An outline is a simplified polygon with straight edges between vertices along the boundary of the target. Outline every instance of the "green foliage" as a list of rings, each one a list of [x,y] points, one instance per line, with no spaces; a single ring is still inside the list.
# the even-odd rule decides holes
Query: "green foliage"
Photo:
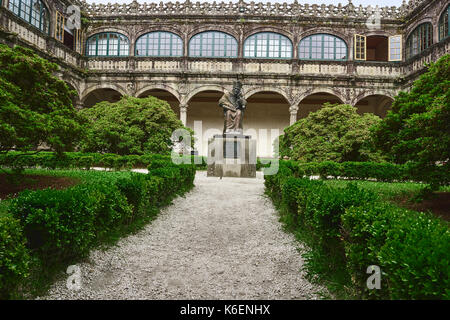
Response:
[[[340,163],[328,161],[317,163],[312,163],[292,162],[291,166],[294,173],[299,177],[317,175],[319,175],[322,179],[343,177],[347,179],[353,179],[364,180],[375,179],[378,181],[395,181],[416,180],[414,173],[408,166],[398,165],[387,163],[361,162],[346,162]]]
[[[90,152],[99,152],[114,153],[122,155],[152,153],[169,154],[173,143],[171,137],[174,130],[181,128],[185,128],[172,110],[169,104],[166,102],[150,96],[146,98],[136,98],[128,96],[124,96],[120,101],[113,103],[105,101],[97,104],[91,108],[83,109],[81,112],[89,121],[86,127],[86,135],[81,144],[82,150]]]
[[[6,218],[0,217],[0,268],[2,272],[0,278],[0,294],[15,290],[22,285],[28,269],[28,264],[32,264],[35,278],[42,273],[51,275],[56,266],[60,266],[87,256],[91,249],[101,243],[105,243],[130,229],[154,217],[160,207],[169,203],[174,197],[187,191],[192,188],[195,175],[195,165],[175,165],[169,160],[157,160],[161,168],[153,169],[147,174],[128,172],[80,172],[70,175],[82,178],[80,184],[64,190],[47,189],[43,190],[21,192],[17,198],[11,200]],[[25,255],[30,250],[30,256]]]
[[[365,205],[349,208],[342,218],[343,232],[346,236],[345,247],[349,272],[355,275],[353,278],[356,285],[364,297],[389,297],[393,299],[449,299],[450,271],[450,231],[447,224],[426,214],[399,208],[389,204],[381,203],[371,203]],[[383,273],[382,277],[381,290],[368,290],[365,284],[366,267],[373,264],[379,265]]]
[[[0,216],[0,299],[14,298],[16,294],[17,284],[23,282],[29,273],[29,267],[30,257],[29,252],[25,245],[26,243],[22,228],[18,220],[11,216]]]
[[[376,125],[373,130],[373,135],[376,146],[397,163],[404,163],[411,162],[419,173],[435,188],[440,185],[448,185],[450,181],[449,165],[450,151],[450,55],[445,55],[436,62],[429,65],[428,71],[419,78],[413,85],[410,92],[401,92],[395,99],[385,119]],[[436,167],[442,167],[445,174],[434,174]]]
[[[82,134],[82,119],[72,105],[71,98],[74,92],[70,91],[66,84],[52,74],[58,69],[57,65],[39,57],[31,50],[17,46],[12,49],[5,45],[0,44],[0,152],[6,152],[12,149],[24,151],[34,150],[38,146],[43,143],[57,152],[68,151],[72,150]]]
[[[379,161],[383,159],[379,154],[373,151],[373,146],[370,131],[370,127],[379,122],[380,118],[372,114],[367,113],[363,115],[359,115],[356,108],[349,105],[334,105],[326,103],[322,108],[315,112],[311,112],[307,117],[298,121],[294,124],[284,130],[285,134],[280,137],[279,153],[281,157],[288,157],[294,160],[299,160],[305,162],[313,162],[332,161],[336,162],[355,161]]]
[[[10,152],[7,154],[0,154],[0,166],[5,167],[12,168],[17,166],[30,168],[37,167],[52,169],[88,169],[94,167],[101,167],[115,169],[115,170],[137,168],[145,168],[155,161],[171,162],[171,157],[167,155],[154,154],[134,155],[120,155],[108,153],[104,154],[100,153],[93,153],[71,152],[59,154],[55,154],[51,152],[40,152],[37,154],[21,156],[24,153],[16,152]],[[195,164],[197,169],[206,169],[206,158],[201,156],[182,156],[182,160]]]
[[[353,297],[366,298],[414,299],[449,299],[450,265],[450,232],[448,223],[424,213],[402,209],[384,202],[373,192],[361,187],[357,183],[340,181],[339,185],[320,180],[312,180],[296,177],[296,163],[292,161],[280,161],[280,171],[275,175],[265,177],[266,193],[280,210],[281,221],[303,241],[311,250],[304,255],[307,274],[313,279],[325,281],[331,289],[336,287]],[[366,270],[369,265],[378,265],[382,272],[381,290],[368,290],[366,284],[368,276]]]

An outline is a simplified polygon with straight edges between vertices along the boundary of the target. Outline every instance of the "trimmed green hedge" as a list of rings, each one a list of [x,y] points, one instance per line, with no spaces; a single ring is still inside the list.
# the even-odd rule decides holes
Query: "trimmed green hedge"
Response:
[[[78,168],[89,169],[93,167],[101,167],[115,169],[115,170],[137,168],[145,168],[154,161],[171,161],[170,156],[156,154],[136,155],[125,155],[93,153],[69,152],[58,155],[52,152],[43,152],[45,151],[34,154],[26,154],[18,152],[10,152],[0,155],[0,166],[13,168],[14,167],[34,168],[37,167],[51,169],[76,169]],[[199,156],[183,156],[186,158],[200,170],[206,169],[206,158]]]
[[[153,169],[147,174],[128,172],[119,173],[97,172],[80,184],[64,190],[47,189],[43,190],[21,192],[17,198],[11,200],[6,217],[0,217],[0,298],[9,298],[14,296],[29,271],[28,267],[34,258],[41,269],[86,257],[91,249],[104,241],[112,234],[118,234],[125,227],[154,216],[160,207],[170,202],[175,196],[183,193],[192,188],[195,175],[195,165],[175,165],[170,161],[159,160],[160,168]]]
[[[348,182],[345,188],[332,187],[321,180],[311,180],[307,178],[295,178],[299,171],[292,162],[281,162],[278,174],[265,177],[266,192],[280,210],[281,220],[312,249],[306,256],[306,265],[313,277],[321,278],[321,273],[334,277],[337,273],[341,279],[354,289],[355,294],[362,298],[420,299],[450,299],[450,231],[448,223],[426,213],[410,211],[381,201],[373,192],[359,187],[355,182]],[[382,272],[381,290],[369,290],[365,284],[369,275],[365,272],[370,265],[378,265]]]
[[[99,167],[110,168],[116,170],[136,168],[146,168],[154,162],[163,161],[171,161],[171,156],[155,154],[137,155],[121,155],[105,153],[106,154],[96,153],[68,152],[58,155],[52,152],[43,151],[36,154],[27,154],[13,151],[6,154],[0,154],[0,167],[13,168],[37,168],[37,167],[49,169],[89,169],[93,167]],[[183,156],[184,160],[190,160],[195,166],[197,170],[207,170],[207,158],[202,156]],[[271,165],[269,164],[263,164],[258,157],[256,167],[257,170]]]
[[[30,259],[29,250],[25,247],[26,242],[20,221],[13,217],[7,215],[5,216],[0,216],[0,298],[15,298],[17,288],[24,279],[29,275]]]
[[[326,178],[339,179],[374,180],[386,182],[417,181],[415,182],[428,181],[413,163],[402,165],[387,163],[361,162],[343,162],[341,163],[329,161],[313,163],[306,163],[294,161],[288,161],[280,160],[280,163],[289,168],[295,177],[299,177],[320,176],[321,179],[328,179]],[[432,173],[433,175],[450,175],[446,166],[436,167]]]

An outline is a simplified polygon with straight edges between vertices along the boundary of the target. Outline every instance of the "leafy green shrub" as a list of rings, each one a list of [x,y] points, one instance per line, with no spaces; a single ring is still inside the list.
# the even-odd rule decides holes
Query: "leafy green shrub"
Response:
[[[408,92],[400,92],[395,98],[390,110],[384,119],[372,128],[372,137],[377,148],[390,158],[392,162],[404,164],[409,162],[416,167],[416,172],[422,176],[423,181],[428,182],[433,189],[450,184],[450,136],[450,89],[450,54],[445,54],[435,62],[429,63],[427,71],[416,80]],[[441,174],[434,174],[437,168]]]
[[[337,283],[352,295],[365,298],[414,299],[448,299],[450,295],[449,287],[450,271],[450,233],[448,223],[427,214],[403,209],[381,201],[374,193],[358,187],[357,183],[349,182],[342,188],[319,181],[301,177],[321,169],[333,171],[335,175],[343,166],[326,163],[320,168],[314,164],[303,164],[282,161],[277,175],[265,176],[266,193],[280,210],[281,221],[312,249],[304,255],[307,275],[313,278],[325,280],[333,287]],[[350,164],[345,170],[356,175],[367,176],[379,171],[379,177],[392,175],[393,166],[375,166],[361,163],[357,165]],[[366,284],[367,277],[366,270],[369,265],[378,265],[382,272],[382,290],[368,290]],[[401,177],[402,172],[395,177]]]
[[[26,254],[30,251],[33,267],[38,273],[45,268],[46,272],[54,267],[79,258],[87,256],[91,248],[102,242],[115,237],[134,223],[141,225],[154,216],[160,207],[167,204],[176,196],[192,188],[195,175],[195,165],[175,165],[168,158],[155,157],[158,168],[150,170],[148,175],[129,172],[90,173],[83,171],[83,183],[64,190],[47,189],[43,190],[21,192],[17,198],[13,199],[8,207],[8,218],[0,217],[0,270],[0,294],[4,295],[18,288],[27,271],[29,258]],[[78,165],[80,157],[74,157]],[[86,159],[89,163],[92,159]]]
[[[8,215],[0,216],[0,299],[15,298],[17,283],[21,283],[29,275],[30,255],[28,250],[26,247],[26,242],[21,225],[18,220],[13,217]]]
[[[366,113],[362,115],[357,114],[357,108],[350,105],[342,104],[334,104],[325,103],[318,111],[309,113],[307,117],[298,121],[284,130],[284,135],[280,136],[279,141],[279,153],[281,157],[287,156],[292,159],[306,162],[319,161],[317,162],[328,161],[340,162],[351,161],[378,161],[382,160],[380,154],[374,151],[370,130],[371,127],[381,121],[379,117],[373,114]]]
[[[81,110],[81,114],[85,116],[88,120],[88,124],[86,127],[86,133],[81,142],[81,150],[91,152],[110,152],[122,155],[133,154],[156,153],[169,154],[173,143],[171,139],[173,131],[182,128],[188,130],[177,117],[167,102],[151,96],[144,98],[139,98],[128,96],[123,96],[120,101],[112,103],[105,101],[99,103],[92,107]]]
[[[64,190],[57,190],[49,189],[33,191],[25,191],[12,201],[9,211],[15,217],[20,219],[29,246],[44,261],[54,261],[70,259],[76,257],[83,257],[88,253],[95,236],[95,230],[94,225],[97,201],[95,195],[89,186],[83,185]]]
[[[50,152],[40,152],[32,155],[19,152],[12,151],[5,154],[0,154],[0,167],[26,167],[30,168],[37,167],[52,169],[67,169],[72,168],[88,169],[95,166],[109,168],[117,170],[123,169],[140,168],[146,168],[154,161],[162,161],[166,163],[171,162],[171,156],[155,154],[133,155],[120,155],[108,153],[92,153],[72,152],[57,154]],[[198,170],[204,170],[207,166],[207,162],[206,157],[198,156],[182,156],[183,160],[188,163],[194,164]]]
[[[376,202],[357,207],[349,208],[342,218],[348,269],[363,296],[396,299],[450,299],[449,287],[450,283],[450,232],[448,224],[425,213],[411,211],[389,204]],[[382,277],[381,290],[368,290],[365,285],[366,269],[369,265],[379,265],[383,273]]]

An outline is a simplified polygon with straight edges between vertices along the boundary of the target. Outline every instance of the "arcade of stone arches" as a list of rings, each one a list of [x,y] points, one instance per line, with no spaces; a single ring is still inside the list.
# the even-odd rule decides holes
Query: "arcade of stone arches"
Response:
[[[317,111],[325,103],[346,103],[354,105],[360,114],[368,112],[384,117],[392,104],[393,98],[391,94],[384,92],[373,92],[360,96],[349,102],[339,94],[326,89],[319,89],[311,90],[297,98],[297,101],[293,101],[282,91],[276,88],[244,90],[244,94],[248,102],[244,119],[244,133],[257,138],[257,154],[261,157],[273,157],[273,142],[283,131],[288,126],[305,117],[311,112]],[[200,155],[207,155],[207,139],[222,132],[223,124],[223,110],[217,105],[224,92],[224,88],[217,86],[205,86],[198,88],[185,98],[181,98],[175,90],[160,88],[150,88],[144,89],[137,93],[137,97],[153,96],[168,102],[173,110],[184,124],[196,132],[196,148]],[[101,101],[107,101],[114,102],[119,100],[124,93],[118,88],[105,87],[89,90],[82,99],[82,105],[88,108]]]

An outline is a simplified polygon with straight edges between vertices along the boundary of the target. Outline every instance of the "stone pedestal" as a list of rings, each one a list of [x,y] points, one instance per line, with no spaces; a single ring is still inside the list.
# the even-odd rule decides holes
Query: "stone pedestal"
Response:
[[[216,135],[208,140],[208,165],[207,176],[222,177],[243,177],[252,178],[256,177],[256,141],[249,136],[247,136],[240,134],[225,134],[223,135]]]

